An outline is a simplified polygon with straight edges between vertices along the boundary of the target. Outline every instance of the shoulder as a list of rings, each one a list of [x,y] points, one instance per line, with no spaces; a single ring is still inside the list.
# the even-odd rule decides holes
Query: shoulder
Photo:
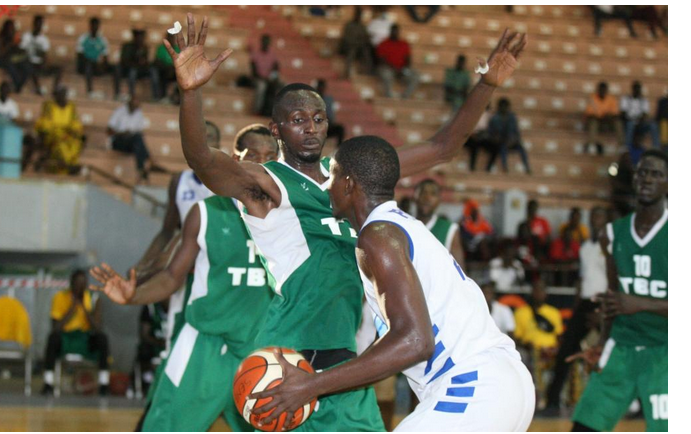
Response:
[[[358,236],[358,247],[370,253],[376,253],[384,249],[389,250],[399,248],[409,249],[409,243],[407,233],[400,226],[393,222],[383,221],[374,221],[363,228]]]

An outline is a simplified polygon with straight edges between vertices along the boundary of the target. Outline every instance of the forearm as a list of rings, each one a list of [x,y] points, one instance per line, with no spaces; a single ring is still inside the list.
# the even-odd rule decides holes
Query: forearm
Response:
[[[637,305],[637,312],[648,312],[665,317],[668,317],[668,300],[652,300],[645,298],[640,297],[636,297]]]
[[[163,301],[169,298],[182,284],[182,279],[178,279],[171,273],[167,270],[163,270],[155,275],[145,283],[137,287],[133,297],[126,303],[130,305],[144,305]]]
[[[157,256],[161,254],[172,238],[174,237],[175,231],[171,231],[163,228],[156,236],[143,256],[134,267],[138,273],[142,272],[148,264],[154,260]]]
[[[213,158],[213,154],[206,142],[206,131],[205,122],[203,114],[201,89],[195,89],[193,90],[181,90],[180,94],[181,98],[180,103],[180,129],[183,152],[187,162],[193,170],[198,171],[209,165]]]

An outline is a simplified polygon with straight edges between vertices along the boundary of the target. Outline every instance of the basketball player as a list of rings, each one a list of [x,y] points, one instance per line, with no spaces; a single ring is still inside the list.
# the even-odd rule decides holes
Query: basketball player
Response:
[[[338,221],[333,217],[326,188],[329,178],[328,159],[320,159],[328,128],[324,101],[312,87],[302,84],[288,85],[276,95],[270,128],[281,149],[282,161],[261,165],[237,162],[206,145],[200,87],[208,81],[232,50],[227,49],[212,61],[203,55],[208,26],[206,17],[197,38],[194,17],[188,13],[188,44],[179,32],[176,39],[181,53],[175,53],[169,43],[164,42],[174,61],[177,80],[181,91],[180,126],[184,153],[187,161],[208,187],[217,194],[238,199],[244,204],[243,217],[253,239],[267,260],[269,274],[276,280],[275,296],[269,308],[265,324],[257,334],[256,347],[275,345],[295,349],[303,353],[315,369],[328,369],[355,356],[355,333],[360,325],[363,289],[353,251],[357,235],[347,222]],[[494,89],[510,76],[516,65],[516,58],[527,42],[523,36],[510,47],[516,36],[505,31],[496,49],[489,58],[489,71],[471,93],[453,121],[447,125],[429,142],[401,152],[403,173],[410,175],[451,159],[459,152],[490,99]],[[372,388],[365,388],[320,398],[318,410],[297,430],[304,431],[379,431],[384,429]]]
[[[380,339],[359,357],[317,375],[290,369],[284,358],[278,355],[284,370],[283,383],[274,388],[251,395],[250,399],[272,397],[268,403],[253,410],[256,415],[275,409],[263,422],[269,422],[284,411],[292,412],[314,397],[365,386],[402,370],[420,401],[415,410],[399,424],[396,431],[526,431],[532,419],[535,403],[534,384],[511,339],[499,331],[490,315],[484,295],[474,281],[470,280],[447,250],[421,222],[400,210],[394,200],[394,189],[400,177],[400,167],[396,151],[388,142],[376,136],[363,136],[348,140],[341,144],[331,164],[331,185],[329,189],[335,217],[347,219],[358,232],[356,256],[368,303],[372,310]]]
[[[458,224],[453,222],[442,216],[439,216],[436,212],[441,200],[441,187],[437,182],[432,179],[425,179],[418,184],[415,189],[416,215],[417,219],[421,220],[432,233],[450,252],[459,265],[464,266],[464,256]]]
[[[598,296],[605,319],[599,346],[566,359],[584,358],[589,364],[597,365],[598,372],[591,374],[588,384],[575,410],[573,431],[612,431],[635,398],[641,399],[647,431],[668,431],[668,214],[666,203],[668,188],[668,173],[667,154],[657,150],[644,151],[634,174],[633,184],[637,202],[634,213],[608,224],[600,237],[601,246],[606,258],[609,291]]]
[[[117,304],[146,304],[167,299],[184,281],[187,275],[194,270],[194,279],[185,311],[185,320],[163,368],[164,372],[153,395],[153,400],[142,425],[143,431],[207,431],[222,411],[233,431],[254,431],[236,410],[232,397],[232,380],[240,361],[255,349],[253,337],[256,329],[262,324],[265,313],[273,294],[269,288],[265,271],[240,216],[236,203],[230,198],[212,196],[192,206],[184,223],[180,247],[175,252],[168,266],[145,283],[137,285],[136,272],[131,270],[129,280],[118,275],[106,264],[92,269],[92,275],[105,286],[92,288],[102,291]],[[236,148],[245,149],[242,153],[236,152],[235,159],[260,163],[277,159],[277,144],[266,127],[257,124],[246,128],[237,135]]]

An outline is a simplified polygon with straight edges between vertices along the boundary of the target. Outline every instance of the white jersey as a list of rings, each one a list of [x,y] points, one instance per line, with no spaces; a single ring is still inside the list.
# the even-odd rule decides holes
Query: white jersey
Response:
[[[181,172],[176,192],[176,204],[180,217],[180,222],[184,223],[186,217],[193,205],[202,200],[214,195],[214,193],[210,190],[199,180],[191,169]]]
[[[373,222],[384,221],[397,225],[408,237],[411,260],[421,283],[432,323],[435,340],[434,355],[427,361],[419,363],[403,372],[408,379],[411,387],[422,401],[428,387],[445,374],[453,372],[453,368],[476,355],[493,348],[504,348],[515,353],[519,357],[512,340],[498,330],[489,312],[485,297],[475,282],[465,275],[461,268],[447,250],[421,222],[400,210],[394,200],[380,205],[372,211],[362,228]],[[377,293],[371,281],[361,271],[367,300],[372,310],[379,337],[388,332],[389,326],[383,300]]]

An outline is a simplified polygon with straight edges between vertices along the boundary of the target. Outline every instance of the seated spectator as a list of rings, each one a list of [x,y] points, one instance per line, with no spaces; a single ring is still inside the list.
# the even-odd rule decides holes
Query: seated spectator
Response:
[[[168,88],[171,83],[175,83],[176,81],[175,69],[173,64],[173,60],[162,42],[157,48],[154,61],[152,67],[152,77],[154,73],[158,79],[158,85],[155,90],[154,99],[157,101],[168,97]],[[166,38],[173,48],[175,52],[179,53],[180,49],[177,43],[175,35],[170,34],[166,32]],[[177,85],[175,89],[177,92]]]
[[[595,6],[589,6],[593,14],[594,22],[594,29],[596,36],[600,36],[602,32],[602,21],[612,19],[620,19],[624,20],[629,31],[631,37],[635,38],[637,35],[634,29],[632,22],[633,6],[628,6],[597,5]]]
[[[84,33],[78,39],[76,48],[77,56],[77,69],[78,73],[85,75],[87,92],[89,93],[90,97],[94,97],[93,88],[93,77],[105,74],[110,71],[110,66],[108,62],[109,46],[106,38],[100,32],[100,20],[96,17],[92,17],[89,22],[89,32]]]
[[[602,143],[597,140],[598,131],[613,131],[616,133],[618,145],[623,142],[623,133],[618,103],[615,97],[608,93],[608,86],[606,82],[600,82],[596,93],[591,96],[590,100],[585,112],[588,135],[585,152],[589,147],[594,146],[597,150],[598,154],[602,155],[603,151]]]
[[[0,116],[3,122],[14,122],[19,116],[19,107],[17,103],[12,99],[8,96],[11,94],[11,84],[7,81],[3,81],[0,85]]]
[[[656,123],[650,117],[650,105],[648,100],[643,96],[641,83],[635,80],[632,85],[632,94],[623,96],[620,102],[620,108],[625,120],[626,132],[626,136],[625,140],[627,148],[632,149],[634,145],[634,136],[638,131],[642,134],[649,134],[655,148],[660,148],[660,141],[658,128]]]
[[[384,6],[373,6],[374,18],[367,24],[367,31],[369,35],[371,45],[375,50],[378,46],[378,45],[389,37],[391,33],[391,27],[395,24],[389,17],[386,11],[388,7]]]
[[[475,170],[477,155],[479,151],[483,149],[492,156],[496,156],[498,151],[493,143],[489,138],[488,128],[491,117],[490,106],[488,105],[485,111],[484,111],[475,127],[473,134],[468,139],[464,145],[470,152],[470,162],[469,164],[471,172]],[[488,165],[488,171],[492,168]]]
[[[66,173],[75,174],[79,169],[78,163],[84,142],[83,127],[79,119],[75,104],[67,99],[67,88],[61,84],[54,92],[54,100],[44,102],[41,115],[34,126],[38,136],[38,144],[44,153],[37,165],[39,169],[44,166],[48,171],[56,173]]]
[[[406,5],[405,7],[411,18],[411,19],[417,23],[426,23],[430,21],[440,10],[440,6],[436,5],[414,6],[416,5]],[[425,7],[426,11],[425,14],[421,15],[418,10]]]
[[[24,33],[19,46],[26,51],[32,67],[32,73],[31,77],[37,94],[43,95],[39,80],[39,76],[53,76],[53,90],[57,87],[60,82],[62,72],[62,68],[56,65],[49,65],[47,61],[47,55],[50,49],[50,42],[47,36],[42,32],[44,20],[43,15],[34,15],[32,30]]]
[[[469,71],[465,69],[466,57],[459,54],[455,68],[447,68],[445,71],[444,87],[445,97],[445,102],[450,104],[454,112],[458,110],[463,104],[467,96],[471,86],[471,76]]]
[[[148,59],[149,50],[145,40],[146,30],[132,29],[133,40],[122,45],[120,57],[120,62],[116,67],[114,78],[114,99],[119,99],[120,95],[120,81],[123,77],[127,77],[128,81],[129,95],[134,95],[137,80],[149,77],[151,82],[152,94],[154,100],[158,94],[159,82],[158,70],[150,66]]]
[[[501,256],[493,259],[489,263],[490,270],[489,273],[490,279],[495,285],[496,292],[504,293],[515,292],[519,285],[523,282],[525,275],[523,267],[517,256],[516,249],[512,241],[506,241],[501,250]]]
[[[146,395],[150,386],[154,380],[154,373],[155,365],[160,364],[161,360],[161,353],[165,351],[166,343],[166,332],[167,322],[168,300],[160,303],[150,304],[143,307],[140,317],[140,326],[139,328],[140,340],[137,351],[137,361],[140,365],[142,378],[143,394]]]
[[[656,119],[660,133],[660,141],[662,145],[666,148],[668,144],[668,97],[665,91],[665,95],[659,98],[658,103],[656,114]]]
[[[31,64],[27,52],[20,47],[19,38],[16,32],[15,22],[11,19],[6,19],[0,31],[0,67],[7,72],[14,86],[14,91],[19,94],[23,86],[32,73]]]
[[[465,202],[463,215],[460,226],[463,246],[469,260],[486,261],[490,258],[489,241],[493,233],[492,225],[487,221],[481,213],[479,204],[475,199],[470,199]]]
[[[61,355],[76,353],[91,359],[98,359],[99,373],[99,391],[101,395],[107,394],[109,382],[108,361],[109,356],[108,341],[106,336],[100,329],[101,323],[100,304],[87,288],[87,277],[84,271],[76,270],[71,275],[69,288],[54,294],[50,315],[52,322],[52,330],[48,338],[45,355],[44,387],[41,394],[52,394],[54,385],[54,368],[57,360]]]
[[[486,281],[480,285],[482,291],[487,302],[491,317],[501,332],[513,338],[513,334],[515,329],[515,320],[514,315],[510,307],[498,302],[495,298],[496,298],[494,283],[490,281]]]
[[[517,118],[511,110],[510,101],[505,98],[501,98],[498,103],[498,110],[492,117],[489,122],[488,131],[489,139],[499,151],[504,172],[508,172],[508,164],[507,160],[509,151],[515,151],[519,153],[526,172],[530,174],[531,172],[528,160],[527,154],[522,144]],[[496,158],[496,153],[491,156],[486,169],[490,172]]]
[[[327,138],[335,137],[338,145],[344,140],[345,132],[345,127],[342,125],[337,123],[334,107],[334,98],[326,93],[326,81],[323,79],[318,79],[317,91],[325,102],[328,125]]]
[[[560,237],[552,241],[550,248],[549,259],[554,264],[565,266],[555,271],[555,279],[554,284],[558,286],[572,286],[577,278],[577,269],[576,265],[579,257],[580,243],[573,239],[573,232],[570,230],[565,230],[561,232]]]
[[[354,16],[352,20],[345,24],[342,33],[342,38],[340,42],[340,53],[345,56],[345,63],[344,78],[350,79],[352,63],[356,60],[361,60],[363,64],[365,72],[370,75],[373,71],[373,56],[369,36],[367,29],[362,22],[362,6],[355,6]]]
[[[535,249],[532,234],[531,236],[529,225],[522,224],[518,226],[517,241],[517,249],[518,257],[526,271],[526,280],[531,281],[537,277],[539,263],[535,255]]]
[[[527,219],[519,224],[518,233],[525,233],[529,234],[532,247],[532,252],[538,262],[540,262],[547,257],[548,252],[551,241],[551,227],[548,221],[544,218],[537,215],[539,205],[537,201],[533,199],[528,202],[527,209]]]
[[[537,279],[533,284],[531,295],[528,304],[518,308],[515,312],[515,318],[516,326],[514,336],[521,345],[538,350],[546,350],[551,353],[555,353],[558,346],[558,337],[562,334],[564,329],[561,315],[558,309],[546,303],[547,296],[542,279]]]
[[[278,79],[279,64],[276,56],[271,46],[271,38],[267,33],[261,36],[261,44],[260,49],[253,48],[251,51],[251,66],[255,89],[254,110],[255,114],[261,114],[266,106],[266,99],[268,92],[269,83]]]
[[[419,80],[418,72],[411,68],[411,52],[410,45],[405,41],[399,38],[399,27],[393,24],[389,38],[380,43],[376,49],[376,53],[379,65],[378,68],[378,73],[384,85],[384,90],[386,97],[392,97],[392,86],[394,79],[398,78],[402,79],[407,88],[401,97],[409,98],[413,93],[417,87]]]
[[[560,234],[567,230],[571,232],[571,238],[580,245],[589,238],[589,231],[586,225],[582,224],[582,216],[580,208],[576,207],[571,209],[569,216],[569,220],[561,225],[559,230]]]
[[[145,125],[145,121],[143,113],[140,107],[139,99],[134,95],[132,95],[129,102],[116,109],[111,116],[107,128],[107,133],[111,141],[111,145],[113,150],[129,154],[134,154],[139,175],[139,181],[144,180],[148,180],[148,175],[150,168],[147,170],[146,164],[150,157],[149,153],[144,141],[143,132]]]
[[[462,268],[465,263],[465,259],[457,224],[437,213],[438,208],[441,202],[441,187],[437,182],[432,179],[425,179],[418,184],[415,190],[416,218],[425,224],[427,228],[450,253]]]

